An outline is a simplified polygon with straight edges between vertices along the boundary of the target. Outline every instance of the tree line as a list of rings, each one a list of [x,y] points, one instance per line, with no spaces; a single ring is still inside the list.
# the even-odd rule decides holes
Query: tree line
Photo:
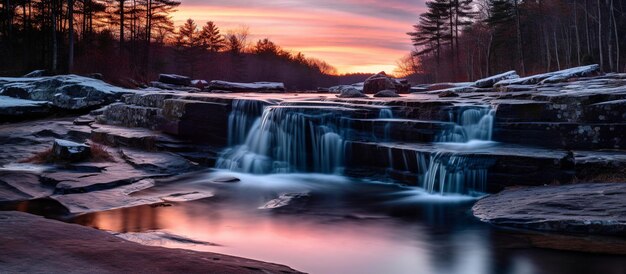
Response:
[[[283,81],[290,89],[308,89],[336,84],[336,69],[323,61],[306,57],[301,53],[288,52],[268,39],[262,39],[254,43],[250,42],[248,29],[244,27],[227,31],[224,35],[213,21],[199,27],[191,18],[178,28],[174,24],[171,15],[181,3],[175,0],[0,0],[0,75],[20,75],[36,69],[44,69],[51,73],[102,73],[106,79],[116,84],[127,86],[137,86],[155,79],[160,72],[184,74],[200,79],[218,79],[236,81]]]
[[[399,69],[403,74],[412,75],[424,81],[470,81],[508,70],[515,70],[522,75],[526,75],[563,69],[576,66],[597,63],[606,72],[626,72],[626,57],[623,53],[626,46],[626,0],[446,0],[426,1],[427,11],[419,16],[418,22],[413,27],[413,31],[407,33],[416,49],[399,63]]]

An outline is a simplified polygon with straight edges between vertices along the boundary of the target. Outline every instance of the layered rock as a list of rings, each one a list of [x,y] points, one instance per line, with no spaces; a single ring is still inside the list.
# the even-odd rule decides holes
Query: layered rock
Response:
[[[134,91],[116,87],[96,79],[74,75],[60,75],[56,76],[28,78],[0,78],[0,95],[36,101],[46,101],[58,108],[70,110],[78,110],[92,108],[108,104],[117,100],[124,94],[133,93]]]
[[[545,231],[558,232],[613,235],[618,236],[626,236],[626,213],[623,205],[626,198],[626,183],[613,183],[611,184],[577,184],[565,186],[557,186],[537,187],[506,190],[497,194],[491,195],[478,201],[473,208],[474,215],[483,221],[496,225]]]

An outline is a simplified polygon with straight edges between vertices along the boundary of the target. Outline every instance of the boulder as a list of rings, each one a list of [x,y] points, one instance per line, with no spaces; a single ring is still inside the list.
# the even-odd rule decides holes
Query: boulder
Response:
[[[382,90],[378,92],[373,96],[376,97],[399,97],[401,96],[397,94],[396,91],[392,90]]]
[[[623,209],[626,205],[626,183],[602,183],[598,184],[579,184],[559,186],[536,187],[511,189],[489,196],[478,201],[473,208],[474,215],[483,221],[496,225],[553,232],[566,233],[599,234],[626,236],[626,214]]]
[[[56,161],[67,162],[76,162],[85,160],[90,157],[90,148],[88,145],[60,139],[55,139],[53,145],[52,152]]]
[[[357,89],[349,86],[342,87],[344,88],[339,89],[339,94],[335,96],[337,96],[339,98],[360,98],[367,97],[367,96]]]
[[[513,70],[506,72],[489,77],[483,79],[477,80],[474,84],[475,87],[480,88],[484,88],[493,87],[495,83],[496,83],[503,80],[510,79],[518,79],[519,75]]]
[[[184,76],[173,74],[160,74],[159,77],[158,82],[174,85],[183,86],[191,86],[191,78]]]
[[[360,82],[362,83],[357,83],[349,85],[343,85],[333,86],[329,88],[328,87],[328,92],[331,93],[341,93],[342,90],[348,88],[353,88],[358,90],[362,92],[364,87],[364,83]]]
[[[211,92],[217,90],[221,91],[238,92],[248,92],[271,93],[280,93],[285,92],[285,87],[283,83],[275,82],[261,82],[245,83],[231,82],[216,80],[214,80],[208,83],[210,84],[202,91]]]
[[[387,76],[385,72],[380,72],[366,79],[364,83],[364,87],[363,92],[365,93],[374,94],[377,92],[382,90],[395,89],[395,85],[392,79]]]

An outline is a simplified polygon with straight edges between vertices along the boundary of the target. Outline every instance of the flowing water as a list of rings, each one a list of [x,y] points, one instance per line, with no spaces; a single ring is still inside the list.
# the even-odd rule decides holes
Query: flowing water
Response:
[[[166,207],[143,206],[99,212],[77,216],[68,221],[110,231],[121,237],[144,244],[215,252],[284,264],[304,272],[325,274],[342,273],[376,274],[383,273],[517,274],[536,273],[626,273],[626,261],[617,256],[588,254],[536,248],[532,242],[549,243],[554,239],[543,234],[501,230],[480,222],[471,215],[471,206],[484,191],[489,168],[494,161],[470,153],[477,148],[487,149],[495,144],[491,140],[495,111],[489,107],[480,106],[456,108],[450,111],[451,129],[440,132],[430,150],[411,150],[408,143],[400,150],[400,143],[390,143],[388,151],[389,170],[402,170],[417,175],[417,187],[407,187],[384,180],[377,181],[370,178],[353,178],[342,175],[348,160],[350,138],[371,138],[364,134],[355,134],[348,117],[362,115],[362,111],[349,105],[301,102],[281,103],[257,100],[235,100],[229,122],[229,148],[225,150],[214,169],[174,178],[156,180],[156,186],[143,192],[201,191],[213,193],[214,197],[188,202],[172,202]],[[394,122],[392,109],[376,107],[372,120]],[[223,183],[225,178],[240,178],[239,182]],[[391,134],[386,130],[385,138],[388,142]]]
[[[211,191],[216,196],[194,202],[174,203],[168,207],[155,207],[145,206],[101,212],[79,216],[72,222],[115,232],[118,236],[144,244],[215,252],[284,264],[308,273],[334,274],[354,273],[363,274],[389,273],[394,274],[436,273],[465,274],[586,273],[621,274],[626,267],[626,262],[618,256],[596,255],[540,249],[528,244],[538,235],[526,235],[519,232],[497,230],[475,219],[468,210],[476,199],[462,195],[432,195],[419,188],[349,178],[338,175],[301,173],[256,175],[223,171],[213,171],[156,183],[158,189],[175,188]],[[267,206],[268,202],[290,193],[297,193],[296,198],[282,207]],[[237,183],[216,183],[217,178],[235,176],[242,180]]]

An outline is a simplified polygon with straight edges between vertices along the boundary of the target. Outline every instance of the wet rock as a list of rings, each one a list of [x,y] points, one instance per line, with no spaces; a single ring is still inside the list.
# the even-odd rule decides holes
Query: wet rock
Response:
[[[213,253],[148,246],[126,241],[107,232],[83,226],[69,224],[24,213],[16,212],[0,212],[0,241],[3,247],[0,251],[3,271],[13,273],[67,272],[70,265],[73,272],[92,273],[137,272],[140,265],[142,272],[227,273],[301,273],[285,266]]]
[[[88,145],[60,139],[55,139],[52,149],[53,155],[55,161],[68,162],[77,162],[85,160],[89,158],[91,154],[90,148]]]
[[[246,83],[230,82],[217,80],[209,81],[209,85],[203,91],[210,92],[217,90],[227,91],[234,92],[248,92],[271,93],[280,93],[285,92],[285,88],[283,83],[273,82],[260,82]]]
[[[122,159],[137,169],[140,169],[148,172],[155,173],[182,174],[180,173],[188,172],[195,167],[189,161],[182,157],[172,153],[163,152],[159,153],[153,152],[146,152],[124,148],[119,150]]]
[[[624,211],[626,199],[626,183],[611,183],[609,184],[580,184],[557,186],[536,187],[506,190],[497,194],[491,195],[478,201],[472,209],[475,216],[481,220],[495,225],[563,233],[576,233],[626,236],[626,211]]]
[[[362,92],[355,88],[347,86],[344,87],[339,89],[339,94],[335,96],[339,98],[364,98],[368,96],[362,93]]]
[[[182,86],[191,86],[191,78],[184,76],[173,74],[160,74],[158,80],[159,82],[167,84]]]
[[[40,185],[39,176],[35,172],[12,170],[0,170],[0,201],[17,201],[33,199],[47,197],[53,193],[53,188],[47,187],[41,184]]]
[[[240,181],[240,179],[239,178],[230,176],[225,176],[227,177],[221,177],[213,179],[211,181],[219,183],[235,183]]]
[[[44,70],[35,70],[21,77],[28,78],[42,77],[46,75],[46,71]]]
[[[284,193],[286,194],[281,194],[278,198],[271,200],[259,208],[260,209],[270,209],[274,210],[278,209],[285,210],[303,210],[310,197],[309,193]]]
[[[393,90],[382,90],[378,92],[373,96],[376,97],[401,97]]]
[[[519,78],[519,75],[515,72],[517,71],[511,70],[513,71],[510,71],[499,74],[486,78],[478,80],[474,83],[474,86],[480,88],[484,88],[493,87],[495,83],[496,83],[503,80],[511,79],[515,79]]]

